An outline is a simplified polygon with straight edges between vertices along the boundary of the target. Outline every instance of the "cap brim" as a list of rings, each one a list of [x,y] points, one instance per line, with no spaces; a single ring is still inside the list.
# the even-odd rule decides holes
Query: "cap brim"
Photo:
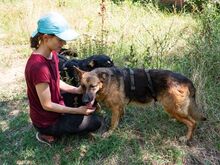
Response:
[[[38,32],[36,29],[32,34],[31,36],[32,38],[35,37]]]
[[[61,33],[57,34],[54,34],[61,39],[66,41],[70,41],[75,39],[78,38],[79,34],[80,33],[78,33],[73,30],[69,29]]]

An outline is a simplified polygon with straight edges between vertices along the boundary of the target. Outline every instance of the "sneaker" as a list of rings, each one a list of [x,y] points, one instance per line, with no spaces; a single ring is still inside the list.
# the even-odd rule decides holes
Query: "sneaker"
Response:
[[[46,135],[40,134],[38,131],[36,134],[36,138],[39,142],[49,145],[51,148],[51,144],[56,141],[56,138],[53,136]]]

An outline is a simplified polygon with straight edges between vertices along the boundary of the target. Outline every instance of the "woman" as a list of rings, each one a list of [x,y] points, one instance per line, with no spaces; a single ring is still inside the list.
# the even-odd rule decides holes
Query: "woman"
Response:
[[[57,137],[67,134],[71,134],[85,132],[91,132],[96,130],[100,127],[101,123],[98,117],[91,113],[95,112],[95,108],[90,108],[85,106],[81,106],[77,108],[70,107],[66,107],[61,96],[60,91],[72,93],[81,93],[81,87],[73,87],[60,80],[58,65],[58,59],[57,54],[66,42],[77,38],[78,34],[74,31],[70,29],[66,20],[62,16],[57,13],[50,13],[45,15],[38,20],[38,28],[32,35],[30,40],[31,44],[31,48],[35,48],[32,53],[27,62],[25,70],[25,76],[27,87],[27,93],[29,101],[30,111],[30,117],[34,126],[38,132],[37,131],[36,137],[40,142],[44,142],[48,144],[56,140]]]

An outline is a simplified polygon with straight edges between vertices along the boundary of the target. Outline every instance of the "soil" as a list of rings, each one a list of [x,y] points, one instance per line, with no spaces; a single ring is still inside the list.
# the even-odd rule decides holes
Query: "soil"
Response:
[[[0,56],[1,61],[0,64],[0,96],[4,95],[4,97],[10,97],[8,96],[12,93],[15,93],[15,91],[21,90],[21,83],[23,87],[25,82],[24,79],[24,70],[27,58],[22,57],[22,55],[18,53],[18,50],[16,46],[4,46],[0,44],[0,51],[1,49]]]

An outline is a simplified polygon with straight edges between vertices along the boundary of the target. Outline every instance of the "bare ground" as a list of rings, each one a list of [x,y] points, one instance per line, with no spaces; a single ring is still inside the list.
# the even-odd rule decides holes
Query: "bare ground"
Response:
[[[19,52],[17,47],[15,46],[4,46],[0,45],[0,51],[1,49],[0,56],[0,97],[10,97],[11,94],[20,93],[23,88],[21,88],[21,86],[24,87],[25,82],[24,79],[24,70],[26,62],[26,58],[22,57],[22,55],[17,52]]]

